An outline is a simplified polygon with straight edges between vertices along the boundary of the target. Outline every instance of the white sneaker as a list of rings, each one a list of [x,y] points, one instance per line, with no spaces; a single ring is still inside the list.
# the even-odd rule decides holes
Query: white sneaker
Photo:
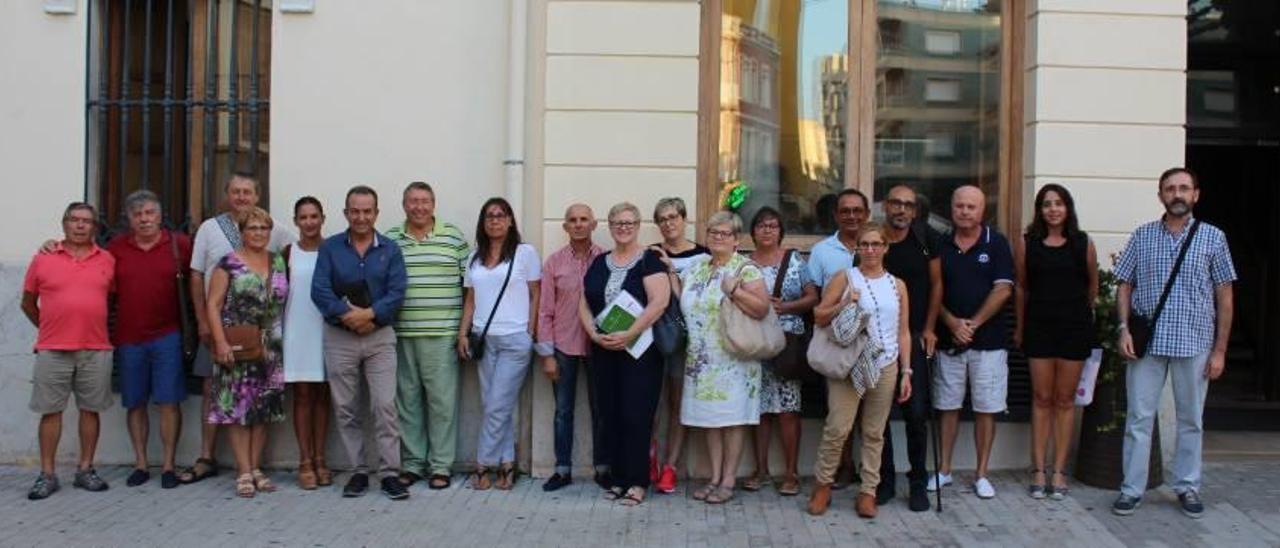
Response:
[[[950,485],[953,481],[951,475],[938,472],[932,477],[930,479],[926,487],[927,491],[932,492],[937,491],[942,486]]]
[[[979,498],[988,499],[995,497],[996,493],[994,488],[990,481],[985,477],[980,477],[974,482],[973,486],[976,494]]]

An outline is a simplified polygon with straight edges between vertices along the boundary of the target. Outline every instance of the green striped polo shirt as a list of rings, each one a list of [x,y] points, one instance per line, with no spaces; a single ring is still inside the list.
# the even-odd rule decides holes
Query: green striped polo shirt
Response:
[[[419,241],[409,234],[406,225],[395,226],[386,232],[386,236],[397,243],[402,251],[406,267],[408,283],[404,303],[399,312],[395,328],[399,337],[452,336],[457,334],[463,307],[463,292],[462,281],[469,252],[469,246],[460,230],[455,225],[437,220],[433,232],[423,241]]]

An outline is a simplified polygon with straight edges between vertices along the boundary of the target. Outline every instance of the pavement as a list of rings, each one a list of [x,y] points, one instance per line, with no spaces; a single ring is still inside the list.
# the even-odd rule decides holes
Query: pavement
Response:
[[[800,497],[780,497],[771,487],[755,493],[740,492],[726,505],[710,505],[692,500],[690,482],[683,482],[675,495],[650,495],[644,504],[631,509],[603,499],[595,484],[583,479],[556,493],[543,493],[540,480],[523,477],[512,491],[473,491],[462,486],[461,475],[448,490],[432,491],[418,483],[407,501],[393,502],[374,490],[361,499],[340,497],[341,474],[335,486],[308,492],[297,489],[288,470],[270,472],[281,490],[246,500],[234,497],[232,471],[194,485],[162,491],[155,469],[150,483],[132,489],[124,485],[130,467],[103,467],[98,470],[112,486],[107,492],[89,493],[71,488],[72,468],[59,469],[64,489],[43,501],[27,501],[24,495],[36,476],[33,468],[0,465],[0,546],[461,546],[664,546],[718,547],[831,546],[1085,546],[1089,548],[1184,546],[1280,546],[1280,460],[1269,458],[1253,460],[1235,459],[1205,463],[1202,495],[1208,511],[1197,521],[1180,514],[1173,493],[1166,486],[1148,493],[1136,515],[1116,517],[1108,510],[1117,493],[1072,483],[1071,497],[1065,501],[1033,500],[1026,495],[1026,473],[1007,471],[992,474],[998,497],[980,501],[968,486],[972,473],[958,472],[956,484],[944,489],[943,512],[910,513],[903,497],[883,506],[877,519],[863,520],[853,514],[854,487],[836,492],[830,512],[819,518],[804,512],[809,481]]]

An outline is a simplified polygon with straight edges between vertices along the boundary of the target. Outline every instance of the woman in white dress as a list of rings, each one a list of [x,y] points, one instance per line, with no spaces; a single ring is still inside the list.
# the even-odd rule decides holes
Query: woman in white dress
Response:
[[[299,450],[298,484],[305,491],[332,484],[332,473],[327,467],[325,453],[330,414],[330,392],[326,382],[323,358],[323,316],[310,297],[312,278],[320,245],[324,241],[321,232],[325,218],[321,204],[315,197],[305,196],[296,201],[294,220],[301,236],[299,241],[282,250],[288,266],[290,293],[285,307],[283,352],[285,380],[293,389],[293,422]]]
[[[680,303],[688,327],[688,346],[680,420],[685,426],[704,428],[711,471],[710,481],[694,493],[693,498],[715,504],[727,502],[732,498],[747,426],[759,424],[762,373],[760,362],[741,360],[729,354],[723,345],[719,316],[722,298],[727,296],[725,306],[737,306],[750,317],[760,319],[767,314],[771,305],[761,271],[736,251],[742,227],[737,215],[720,211],[707,220],[707,243],[712,255],[694,261],[680,276],[681,294]]]

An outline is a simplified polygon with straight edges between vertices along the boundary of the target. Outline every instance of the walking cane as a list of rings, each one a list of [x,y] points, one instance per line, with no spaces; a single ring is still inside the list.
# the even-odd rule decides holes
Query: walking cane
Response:
[[[933,448],[932,452],[935,475],[934,482],[940,472],[940,463],[939,448],[941,439],[939,431],[939,423],[936,409],[933,405],[931,395],[934,377],[937,373],[936,348],[933,356],[926,357],[926,362],[929,369],[929,384],[925,391],[929,406],[929,422],[928,427]],[[942,509],[942,501],[941,497],[942,491],[941,485],[936,485],[936,512],[940,513]]]

